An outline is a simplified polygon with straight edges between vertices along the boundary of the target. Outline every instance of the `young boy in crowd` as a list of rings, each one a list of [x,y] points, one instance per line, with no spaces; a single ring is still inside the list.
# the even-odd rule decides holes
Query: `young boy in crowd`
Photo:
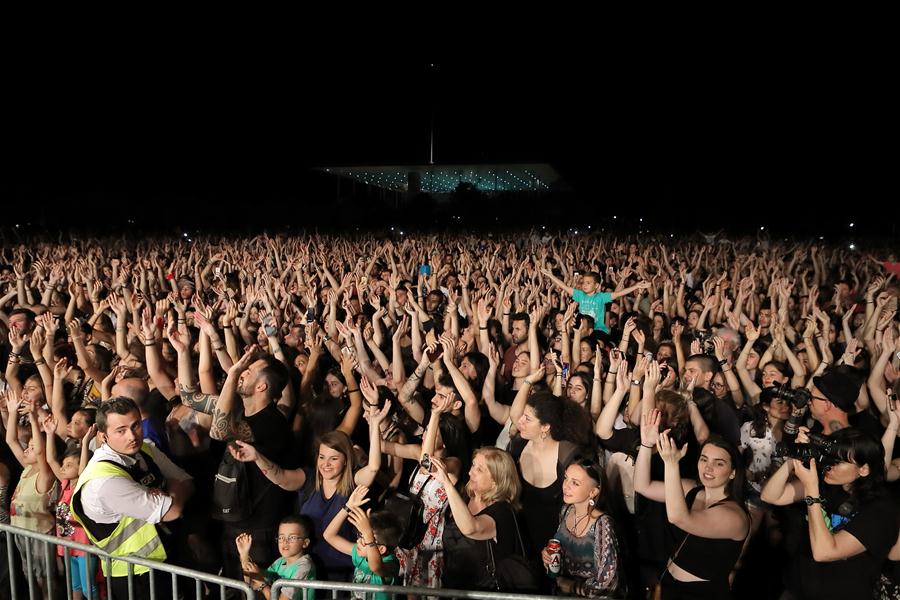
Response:
[[[312,559],[306,552],[310,544],[310,537],[313,530],[312,524],[306,516],[292,515],[281,520],[278,527],[277,544],[281,556],[264,572],[250,559],[250,550],[252,543],[252,536],[247,532],[239,534],[235,541],[244,573],[244,579],[256,591],[262,593],[266,600],[280,600],[284,598],[293,598],[293,589],[285,588],[279,599],[270,598],[271,584],[278,579],[315,580],[316,572]],[[314,597],[314,590],[309,590],[305,597],[310,600]]]
[[[337,550],[351,556],[354,567],[353,582],[380,585],[395,585],[400,583],[400,563],[395,553],[402,533],[402,527],[396,515],[386,511],[380,511],[373,513],[364,511],[361,506],[368,502],[368,486],[358,486],[348,499],[343,511],[339,511],[323,533],[324,540]],[[339,532],[346,518],[358,530],[359,536],[355,544],[341,537]],[[360,600],[389,600],[391,594],[385,593],[366,594],[354,593],[353,597]]]

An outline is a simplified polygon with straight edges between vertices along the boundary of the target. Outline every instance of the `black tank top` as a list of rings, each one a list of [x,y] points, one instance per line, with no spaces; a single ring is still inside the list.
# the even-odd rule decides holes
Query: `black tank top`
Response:
[[[679,533],[687,538],[673,562],[682,569],[702,579],[713,582],[719,582],[726,581],[730,573],[740,556],[744,540],[720,539],[705,538],[691,534],[687,534],[680,529],[676,528]],[[699,485],[688,492],[685,499],[690,510],[698,493],[704,488]],[[741,506],[738,502],[729,497],[710,506],[716,506],[731,502]]]

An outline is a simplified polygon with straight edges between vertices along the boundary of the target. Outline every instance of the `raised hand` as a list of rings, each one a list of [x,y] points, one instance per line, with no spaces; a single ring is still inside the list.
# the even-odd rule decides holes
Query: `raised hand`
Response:
[[[754,327],[753,323],[748,322],[745,328],[745,335],[748,341],[754,342],[759,339],[761,332],[761,327]]]
[[[670,464],[676,464],[686,455],[688,448],[687,442],[679,449],[673,440],[669,436],[669,429],[659,434],[659,438],[657,442],[657,448],[660,456],[665,463]]]
[[[54,365],[53,371],[54,381],[58,383],[64,380],[67,375],[71,372],[72,368],[68,366],[68,360],[65,358],[60,358]]]
[[[541,363],[541,366],[535,371],[531,373],[525,378],[525,382],[532,384],[542,380],[545,376],[546,371],[543,363]]]
[[[641,416],[640,432],[641,434],[641,445],[645,447],[655,447],[660,437],[659,430],[659,426],[661,419],[661,414],[659,409],[652,409],[651,411]]]

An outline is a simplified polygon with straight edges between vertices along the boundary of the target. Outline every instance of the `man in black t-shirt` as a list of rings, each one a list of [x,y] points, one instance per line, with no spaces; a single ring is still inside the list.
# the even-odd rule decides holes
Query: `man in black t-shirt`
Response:
[[[236,439],[253,443],[260,453],[281,465],[286,464],[291,436],[287,419],[275,402],[288,382],[287,368],[276,359],[267,355],[257,358],[255,345],[244,356],[229,369],[227,378],[218,397],[182,391],[182,403],[212,415],[210,438],[230,442]],[[241,566],[234,542],[238,533],[249,532],[254,539],[249,554],[256,564],[270,564],[276,558],[274,541],[279,521],[284,515],[286,507],[286,494],[278,487],[270,483],[255,464],[248,463],[246,467],[249,484],[249,495],[253,502],[252,515],[245,520],[225,523],[222,531],[223,565],[223,576],[241,579]],[[235,401],[236,395],[242,402],[240,409]]]

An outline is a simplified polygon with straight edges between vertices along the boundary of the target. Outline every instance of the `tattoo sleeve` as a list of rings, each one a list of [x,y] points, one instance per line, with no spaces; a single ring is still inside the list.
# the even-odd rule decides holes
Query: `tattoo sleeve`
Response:
[[[212,415],[218,399],[218,395],[199,393],[201,392],[191,392],[181,388],[180,393],[182,404],[197,411],[205,414]]]
[[[227,414],[214,406],[211,412],[212,422],[210,429],[210,435],[211,439],[226,440],[234,438],[246,442],[251,442],[255,440],[251,429],[248,423],[244,421],[242,415],[238,413]]]

